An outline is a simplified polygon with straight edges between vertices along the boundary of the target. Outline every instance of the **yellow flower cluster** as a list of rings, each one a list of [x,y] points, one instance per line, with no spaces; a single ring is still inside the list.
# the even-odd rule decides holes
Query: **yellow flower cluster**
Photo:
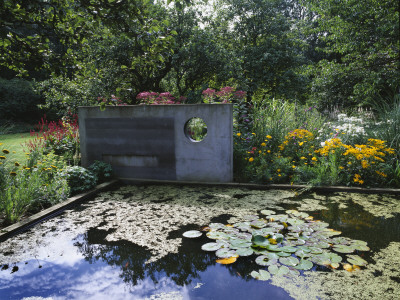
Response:
[[[294,140],[298,142],[298,145],[301,146],[308,140],[309,141],[313,139],[314,139],[314,137],[313,133],[307,130],[303,129],[296,129],[286,134],[285,139],[281,145],[279,145],[279,151],[283,151],[288,144],[292,141]],[[301,140],[300,142],[297,141]]]
[[[377,174],[385,178],[387,177],[387,174],[384,173],[379,171],[375,171]]]
[[[361,180],[361,175],[359,174],[355,174],[354,178],[353,179],[354,182],[356,183],[363,184],[364,182],[365,181]]]
[[[354,157],[362,163],[363,168],[368,167],[366,160],[370,158],[384,163],[384,157],[388,154],[395,154],[394,149],[390,148],[387,148],[384,141],[376,139],[369,139],[367,145],[360,145],[356,144],[355,147],[347,145],[343,146],[348,150],[342,155],[350,155]]]
[[[248,154],[252,155],[257,154],[255,153],[261,154],[265,156],[267,152],[268,153],[271,153],[271,150],[258,150],[257,152],[257,147],[253,147],[251,151],[247,151]],[[268,135],[265,137],[267,138],[264,143],[263,141],[260,145],[262,147],[267,147],[267,143],[265,142],[269,142],[270,139],[272,139],[272,136]],[[252,162],[254,161],[254,157],[249,157],[251,158],[244,158],[250,162]],[[252,133],[252,134],[256,135],[253,133]]]
[[[347,146],[348,145],[343,144],[340,138],[335,138],[325,141],[324,146],[321,148],[317,150],[314,151],[317,153],[318,153],[323,156],[327,156],[330,153],[335,153],[335,149],[336,149]]]

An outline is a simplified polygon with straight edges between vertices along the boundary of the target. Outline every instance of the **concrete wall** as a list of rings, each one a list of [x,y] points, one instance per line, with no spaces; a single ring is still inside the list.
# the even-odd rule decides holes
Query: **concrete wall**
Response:
[[[231,182],[233,178],[233,109],[231,104],[202,104],[200,105],[169,105],[111,106],[102,111],[97,107],[79,107],[78,112],[79,117],[82,165],[87,167],[95,160],[107,161],[112,165],[116,175],[121,178],[129,178],[210,182]],[[194,117],[198,117],[204,120],[207,126],[207,134],[203,141],[196,142],[187,137],[184,130],[185,122]]]

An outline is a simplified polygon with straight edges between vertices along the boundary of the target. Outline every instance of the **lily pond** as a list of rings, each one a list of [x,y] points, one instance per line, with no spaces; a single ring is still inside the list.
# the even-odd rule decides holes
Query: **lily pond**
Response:
[[[227,187],[156,185],[132,185],[117,187],[71,208],[0,243],[0,299],[226,299],[398,299],[400,294],[400,197],[396,195],[337,193],[299,193],[288,190],[258,190],[241,187]]]

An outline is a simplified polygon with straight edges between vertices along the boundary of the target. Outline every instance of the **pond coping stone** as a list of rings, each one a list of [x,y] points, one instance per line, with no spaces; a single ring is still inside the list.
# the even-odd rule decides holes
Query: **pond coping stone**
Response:
[[[252,189],[259,189],[261,190],[278,189],[300,191],[308,191],[331,192],[367,193],[368,194],[379,193],[400,195],[400,189],[388,188],[367,188],[357,187],[335,186],[315,186],[283,184],[259,184],[251,183],[231,182],[227,183],[211,182],[182,181],[153,180],[144,179],[120,178],[121,182],[128,184],[136,184],[140,183],[155,184],[187,185],[215,186],[232,187],[242,187]]]
[[[117,184],[119,181],[118,179],[103,183],[98,185],[94,188],[86,192],[71,197],[64,201],[59,203],[29,217],[11,225],[0,230],[0,242],[5,240],[13,235],[18,232],[26,229],[29,227],[46,219],[54,216],[66,209],[67,207],[89,198],[95,195],[100,192],[105,190]]]

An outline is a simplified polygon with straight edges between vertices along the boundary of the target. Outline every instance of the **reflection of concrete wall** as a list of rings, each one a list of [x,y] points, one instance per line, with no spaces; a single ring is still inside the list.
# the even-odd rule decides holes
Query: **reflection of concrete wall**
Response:
[[[88,166],[95,160],[107,161],[112,165],[116,175],[121,178],[131,178],[213,182],[230,182],[233,178],[233,138],[232,125],[233,127],[232,104],[203,104],[199,105],[175,105],[131,106],[107,107],[105,111],[100,111],[98,107],[79,107],[79,118],[82,161],[82,166]],[[193,142],[185,135],[184,128],[186,122],[193,117],[198,117],[204,120],[207,126],[207,134],[202,142]]]

